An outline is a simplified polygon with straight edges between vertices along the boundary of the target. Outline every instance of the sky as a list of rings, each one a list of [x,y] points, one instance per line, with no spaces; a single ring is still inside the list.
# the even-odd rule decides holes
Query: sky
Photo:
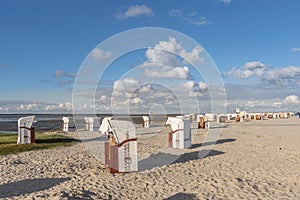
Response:
[[[236,106],[249,112],[268,111],[300,111],[300,11],[300,0],[204,0],[178,1],[171,0],[159,1],[117,1],[31,0],[0,0],[0,113],[59,113],[76,111],[104,113],[119,112],[147,113],[154,112],[223,112],[224,108],[231,113]],[[143,42],[152,46],[133,50],[117,57],[117,52],[125,46],[134,46],[136,42],[132,39],[124,40],[114,50],[102,43],[117,35],[129,30],[156,27],[170,30],[170,35],[151,34]],[[173,30],[197,42],[194,46],[190,45],[179,36],[172,35]],[[102,75],[100,69],[103,63],[110,63]],[[212,70],[215,75],[207,76]],[[94,69],[83,75],[89,68]],[[146,30],[142,36],[148,35]],[[198,63],[200,68],[193,66]],[[214,84],[217,79],[218,84]]]

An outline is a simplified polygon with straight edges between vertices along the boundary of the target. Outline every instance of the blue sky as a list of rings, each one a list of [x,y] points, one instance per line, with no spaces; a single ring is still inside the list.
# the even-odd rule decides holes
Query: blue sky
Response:
[[[0,113],[21,112],[71,112],[73,82],[79,69],[88,55],[99,43],[116,34],[130,29],[144,27],[161,27],[175,30],[185,34],[197,41],[208,53],[216,64],[222,75],[226,91],[228,111],[237,105],[249,111],[264,110],[288,110],[295,111],[300,109],[299,89],[300,79],[300,15],[299,10],[300,4],[299,0],[222,0],[211,0],[173,1],[169,0],[163,1],[63,1],[1,0],[0,7]],[[111,98],[116,82],[124,72],[128,71],[133,66],[143,64],[147,58],[145,51],[137,51],[120,58],[103,79],[106,85],[106,90],[100,88],[98,96],[104,101]],[[141,95],[132,97],[136,100],[136,106],[140,108],[139,103],[146,103],[146,99],[142,99]],[[103,112],[109,112],[109,106],[100,104],[96,111]],[[194,76],[192,80],[185,78],[185,82],[190,81],[198,86],[202,79]],[[165,98],[164,103],[177,105],[175,100],[171,101],[171,97]],[[198,99],[205,98],[205,87],[200,95],[196,95]],[[194,75],[190,68],[189,75]]]

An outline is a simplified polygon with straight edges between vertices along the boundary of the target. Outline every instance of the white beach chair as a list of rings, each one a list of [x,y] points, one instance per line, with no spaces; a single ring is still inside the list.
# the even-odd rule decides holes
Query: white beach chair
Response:
[[[188,118],[182,118],[182,119],[175,117],[168,117],[166,124],[171,126],[171,132],[169,132],[168,137],[168,146],[171,148],[177,148],[182,149],[189,148],[191,145],[191,138],[190,119]]]
[[[150,121],[148,116],[142,116],[143,120],[143,127],[145,128],[149,128],[150,126]]]
[[[103,118],[103,119],[98,131],[103,134],[109,135],[108,134],[111,130],[111,128],[109,124],[109,120],[111,120],[114,118],[110,117],[107,117]]]
[[[17,144],[22,144],[35,143],[35,130],[33,126],[32,127],[35,117],[36,116],[26,116],[28,117],[23,117],[19,118],[18,123],[18,137]]]
[[[134,124],[128,121],[114,120],[108,120],[109,125],[112,131],[109,134],[109,141],[105,143],[105,164],[109,166],[111,174],[112,173],[131,172],[138,171],[137,143],[137,139]]]
[[[92,132],[93,131],[94,123],[94,118],[92,117],[84,117],[85,124],[85,128],[87,131],[91,131]]]
[[[68,133],[69,123],[69,118],[67,117],[63,117],[62,120],[62,132],[64,133]]]

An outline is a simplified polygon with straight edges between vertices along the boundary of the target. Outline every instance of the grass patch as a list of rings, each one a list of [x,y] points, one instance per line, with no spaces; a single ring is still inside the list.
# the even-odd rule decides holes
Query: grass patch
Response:
[[[37,150],[48,149],[63,146],[63,147],[70,146],[75,144],[80,141],[64,135],[35,133],[37,134],[35,134],[36,142],[37,143],[31,144],[16,144],[17,142],[17,134],[0,134],[0,156],[28,151]]]

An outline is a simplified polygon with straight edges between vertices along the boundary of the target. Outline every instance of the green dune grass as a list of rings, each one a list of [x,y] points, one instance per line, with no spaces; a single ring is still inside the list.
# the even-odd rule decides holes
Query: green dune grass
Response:
[[[48,149],[57,147],[61,146],[65,147],[66,146],[70,146],[75,144],[80,141],[64,135],[35,133],[37,134],[35,134],[36,142],[37,143],[31,144],[17,144],[17,134],[0,134],[0,156],[28,151],[37,150]]]

